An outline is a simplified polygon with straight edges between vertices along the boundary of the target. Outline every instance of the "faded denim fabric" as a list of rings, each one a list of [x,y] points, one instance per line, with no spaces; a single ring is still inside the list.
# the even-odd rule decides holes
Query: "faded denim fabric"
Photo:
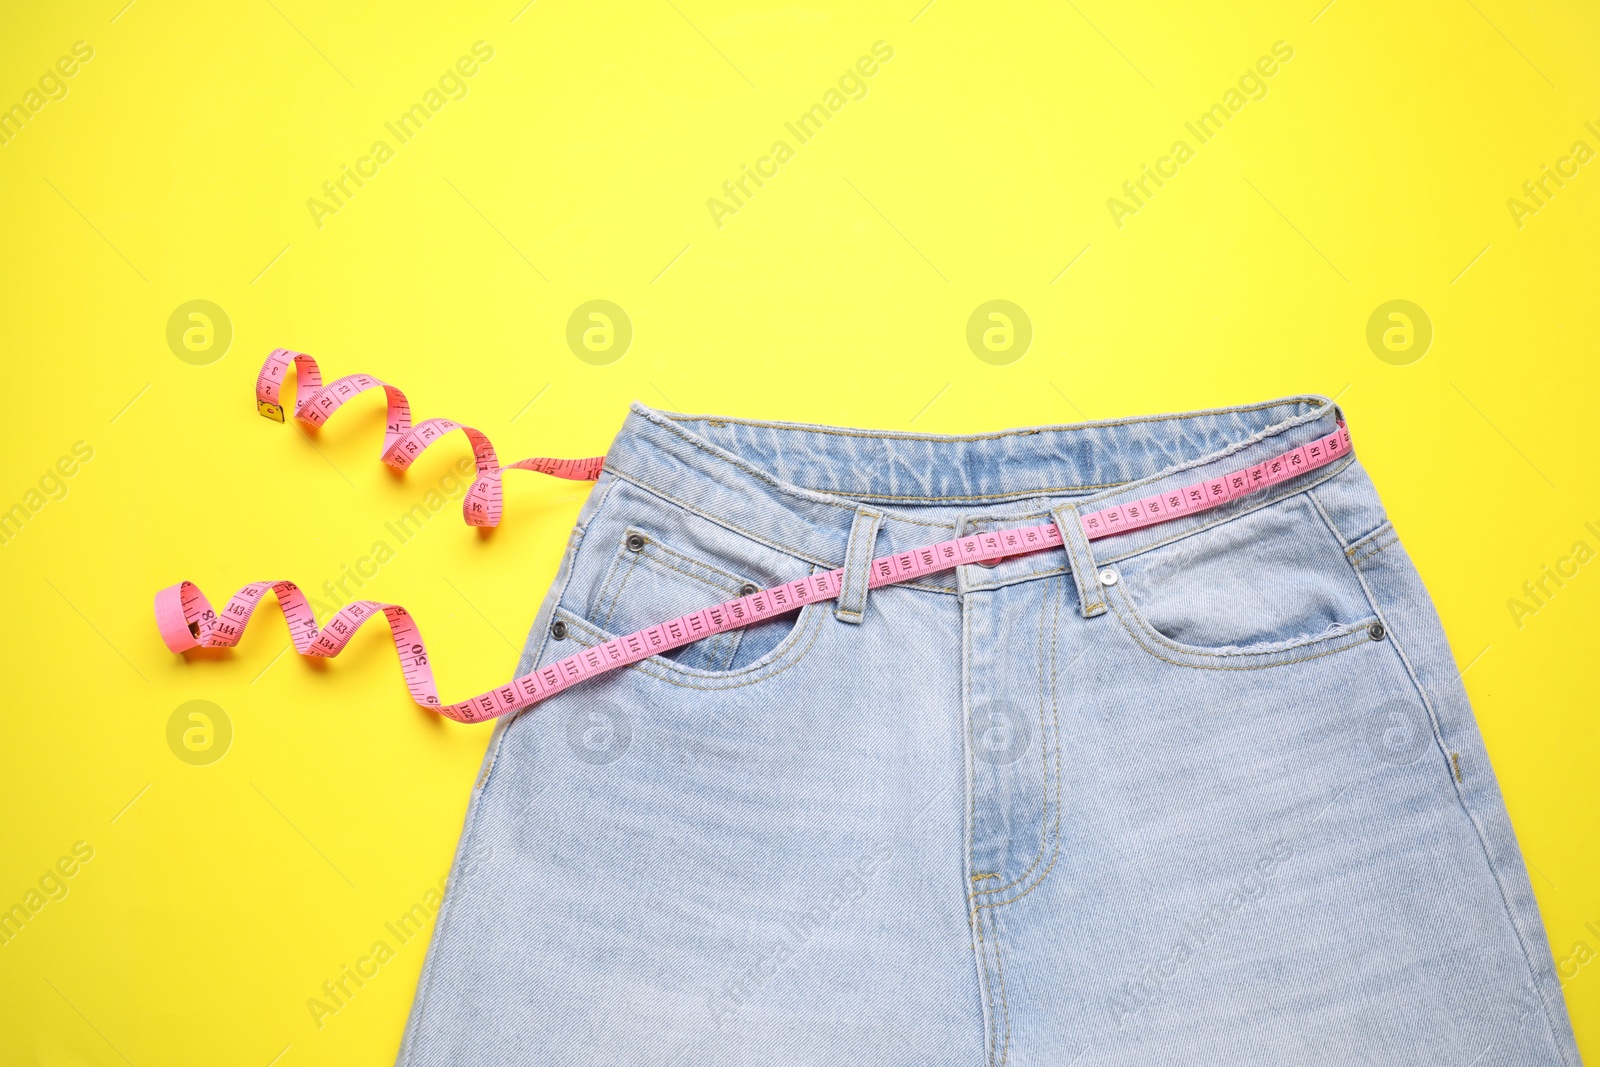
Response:
[[[501,723],[488,748],[398,1061],[405,1067],[471,1064],[724,1065],[1002,1065],[1303,1064],[1576,1067],[1579,1062],[1547,940],[1510,822],[1438,618],[1360,463],[1361,427],[1352,426],[1355,454],[1214,509],[1119,535],[871,591],[848,606],[824,603],[587,681]],[[1334,430],[1333,402],[1307,395],[1227,410],[960,437],[834,429],[670,414],[634,406],[582,513],[516,672],[757,587],[986,529],[1055,521],[1252,465]]]

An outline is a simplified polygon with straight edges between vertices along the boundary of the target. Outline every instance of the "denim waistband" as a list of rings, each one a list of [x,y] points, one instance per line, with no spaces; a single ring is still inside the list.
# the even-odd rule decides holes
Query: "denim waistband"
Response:
[[[874,555],[905,551],[957,535],[1050,519],[1052,508],[1069,502],[1086,512],[1139,499],[1259,463],[1333,431],[1341,415],[1331,399],[1305,394],[1231,408],[961,435],[866,430],[670,413],[635,403],[605,458],[605,471],[737,532],[824,567],[842,564],[858,505],[867,504],[884,512]],[[1353,456],[1204,512],[1093,542],[1095,563],[1113,562],[1273,502],[1334,475],[1354,458]],[[1065,559],[1053,558],[1048,569],[1024,556],[991,568],[961,567],[960,589],[992,586],[1065,570]],[[910,584],[955,592],[949,574]]]

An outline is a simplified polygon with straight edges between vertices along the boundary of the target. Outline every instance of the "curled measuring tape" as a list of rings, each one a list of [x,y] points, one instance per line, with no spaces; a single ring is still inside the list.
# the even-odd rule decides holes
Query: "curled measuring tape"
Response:
[[[292,364],[296,370],[296,382],[291,399],[294,418],[308,426],[321,427],[344,403],[371,389],[382,388],[386,394],[387,410],[382,462],[404,472],[428,446],[456,429],[464,432],[473,450],[477,476],[463,498],[463,517],[470,526],[497,527],[502,514],[502,472],[509,470],[527,470],[576,481],[597,480],[605,457],[578,459],[530,458],[501,466],[488,436],[473,428],[445,418],[431,418],[412,426],[409,401],[399,388],[367,374],[348,375],[323,386],[319,366],[310,354],[276,348],[264,363],[256,381],[257,412],[277,422],[285,422],[285,407],[280,396],[285,373]]]
[[[422,636],[410,614],[398,605],[360,600],[341,607],[320,630],[305,597],[291,581],[257,582],[240,589],[219,614],[194,584],[186,581],[160,591],[155,598],[156,623],[171,651],[235,646],[254,611],[269,589],[277,596],[298,653],[324,659],[338,654],[367,620],[382,615],[388,622],[411,698],[419,705],[461,722],[482,721],[533,705],[585,679],[726,631],[742,627],[839,596],[843,568],[835,568],[750,594],[579,651],[479,696],[452,704],[441,703]],[[1335,431],[1304,446],[1217,478],[1079,516],[1086,538],[1094,540],[1212,508],[1332,462],[1350,450],[1349,433],[1342,424]],[[871,560],[868,585],[872,588],[895,584],[968,563],[985,563],[1062,545],[1064,539],[1055,524],[983,532]]]

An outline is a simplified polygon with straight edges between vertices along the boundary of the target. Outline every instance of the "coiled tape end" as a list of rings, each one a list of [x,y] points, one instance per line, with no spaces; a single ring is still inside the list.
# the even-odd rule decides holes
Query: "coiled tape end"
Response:
[[[186,616],[184,605],[184,587],[192,587],[191,583],[182,582],[159,591],[154,598],[154,608],[160,634],[164,642],[173,653],[180,653],[199,646],[198,625],[192,627]]]

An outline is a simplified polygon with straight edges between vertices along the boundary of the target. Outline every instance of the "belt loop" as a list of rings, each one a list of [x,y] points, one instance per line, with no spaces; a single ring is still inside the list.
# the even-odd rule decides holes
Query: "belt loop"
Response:
[[[857,508],[848,543],[841,581],[841,589],[835,610],[835,617],[843,622],[858,625],[862,622],[868,591],[868,583],[873,552],[883,512],[861,503]]]
[[[1107,610],[1092,550],[1086,537],[1076,505],[1062,504],[1052,510],[1052,516],[1063,539],[1063,546],[1067,552],[1070,570],[1076,583],[1081,613],[1086,618],[1102,614]]]

